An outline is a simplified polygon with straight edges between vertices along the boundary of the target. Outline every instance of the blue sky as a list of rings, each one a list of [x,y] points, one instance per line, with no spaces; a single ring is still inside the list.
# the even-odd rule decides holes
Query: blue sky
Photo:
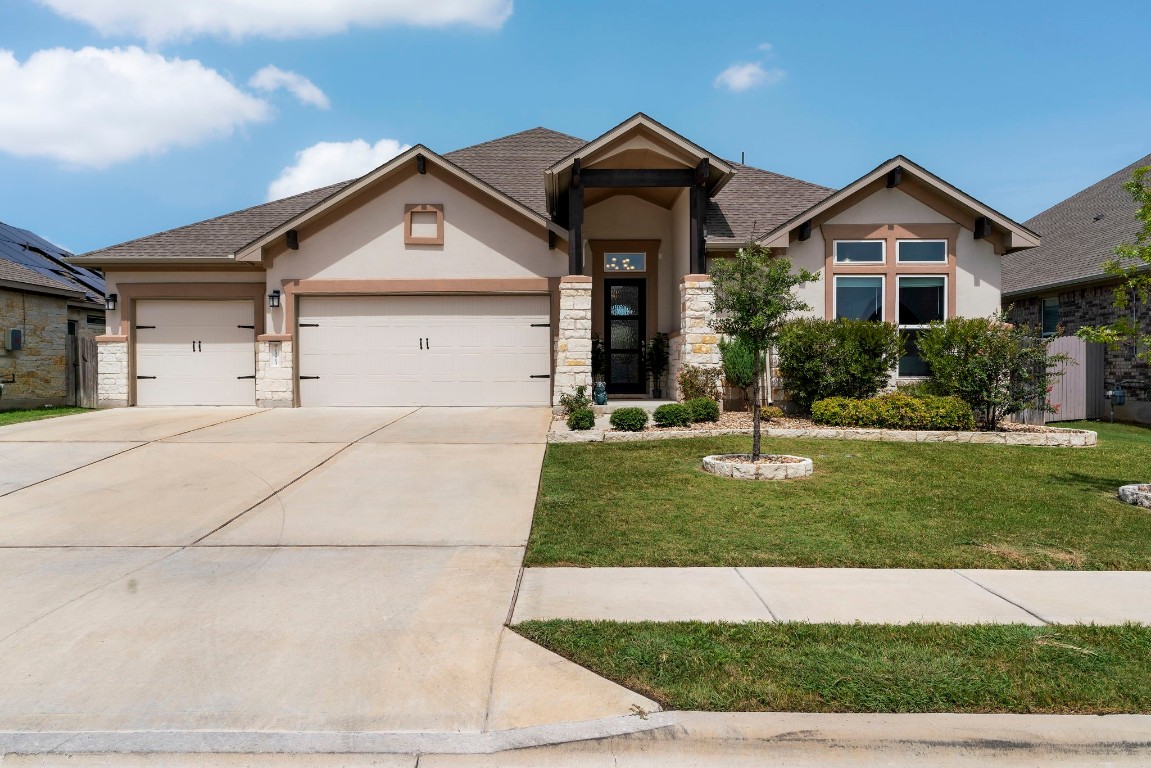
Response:
[[[1023,220],[1151,151],[1151,97],[1145,85],[1151,66],[1151,2],[1126,0],[1102,3],[1040,2],[751,2],[428,0],[181,0],[158,12],[159,0],[0,0],[0,221],[30,229],[78,253],[263,202],[284,170],[296,167],[274,190],[285,189],[384,158],[404,145],[423,143],[440,153],[539,125],[591,139],[640,110],[722,156],[829,186],[841,186],[900,152],[1013,218]],[[742,65],[743,78],[717,79],[726,69]]]

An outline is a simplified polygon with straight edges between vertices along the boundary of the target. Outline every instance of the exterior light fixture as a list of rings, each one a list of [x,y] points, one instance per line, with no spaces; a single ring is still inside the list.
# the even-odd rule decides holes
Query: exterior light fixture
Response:
[[[281,290],[274,290],[268,294],[268,304],[270,308],[279,308],[281,305]]]
[[[114,293],[110,293],[105,298],[105,307],[107,311],[112,311],[116,310],[118,299],[118,294]]]

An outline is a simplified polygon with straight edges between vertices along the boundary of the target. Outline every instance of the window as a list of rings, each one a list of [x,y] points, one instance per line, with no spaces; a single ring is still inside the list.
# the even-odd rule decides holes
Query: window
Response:
[[[947,260],[947,240],[898,240],[897,247],[897,263],[928,263],[945,264]]]
[[[604,253],[604,272],[642,272],[646,271],[646,253]]]
[[[835,252],[835,262],[839,264],[882,264],[885,260],[885,250],[886,244],[884,240],[839,240],[834,242]]]
[[[880,321],[884,320],[883,305],[884,278],[880,276],[835,276],[835,319],[843,318],[857,320]]]
[[[898,277],[898,324],[904,343],[904,354],[898,363],[898,375],[908,377],[922,377],[930,375],[928,367],[919,355],[917,341],[920,331],[931,322],[944,320],[946,315],[946,277]]]
[[[444,206],[440,204],[407,204],[404,209],[404,245],[444,245]]]
[[[1051,297],[1042,299],[1042,335],[1045,337],[1055,336],[1058,332],[1060,321],[1060,306],[1058,297]]]
[[[105,316],[101,315],[86,315],[86,322],[88,326],[96,326],[94,327],[104,326],[106,322]]]

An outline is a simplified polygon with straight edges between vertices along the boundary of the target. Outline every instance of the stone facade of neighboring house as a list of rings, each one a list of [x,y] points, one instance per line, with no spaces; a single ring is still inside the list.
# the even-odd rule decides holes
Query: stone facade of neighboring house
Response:
[[[1041,246],[1008,255],[1004,260],[1003,305],[1010,321],[1032,325],[1047,335],[1072,335],[1082,327],[1105,325],[1117,320],[1121,311],[1138,322],[1144,333],[1151,333],[1151,305],[1133,300],[1124,310],[1115,307],[1113,291],[1118,282],[1104,273],[1101,264],[1115,256],[1116,246],[1133,242],[1140,226],[1135,216],[1136,205],[1123,185],[1137,168],[1151,166],[1151,155],[1146,156],[1025,222],[1043,237]],[[1151,424],[1151,368],[1138,354],[1134,344],[1124,344],[1105,353],[1104,386],[1110,390],[1119,384],[1127,394],[1125,405],[1114,410],[1117,419]]]

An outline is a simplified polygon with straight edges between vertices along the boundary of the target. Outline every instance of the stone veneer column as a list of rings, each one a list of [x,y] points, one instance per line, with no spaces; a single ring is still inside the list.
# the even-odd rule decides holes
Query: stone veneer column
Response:
[[[553,405],[559,405],[559,395],[574,392],[578,386],[587,386],[589,397],[592,383],[591,366],[591,329],[592,277],[573,275],[562,278],[559,287],[559,307],[558,328],[555,338],[555,371],[553,385]]]
[[[97,401],[99,407],[125,407],[129,405],[129,360],[128,343],[119,336],[107,340],[97,337],[98,362],[97,367]]]
[[[681,304],[681,355],[678,362],[682,366],[692,365],[710,368],[721,368],[721,360],[718,345],[719,338],[714,329],[714,299],[713,284],[709,275],[687,275],[682,278],[680,290]],[[680,397],[678,381],[675,385],[676,397]]]
[[[260,407],[292,407],[294,403],[294,365],[292,340],[273,340],[262,338],[258,342],[256,374],[256,404]]]

